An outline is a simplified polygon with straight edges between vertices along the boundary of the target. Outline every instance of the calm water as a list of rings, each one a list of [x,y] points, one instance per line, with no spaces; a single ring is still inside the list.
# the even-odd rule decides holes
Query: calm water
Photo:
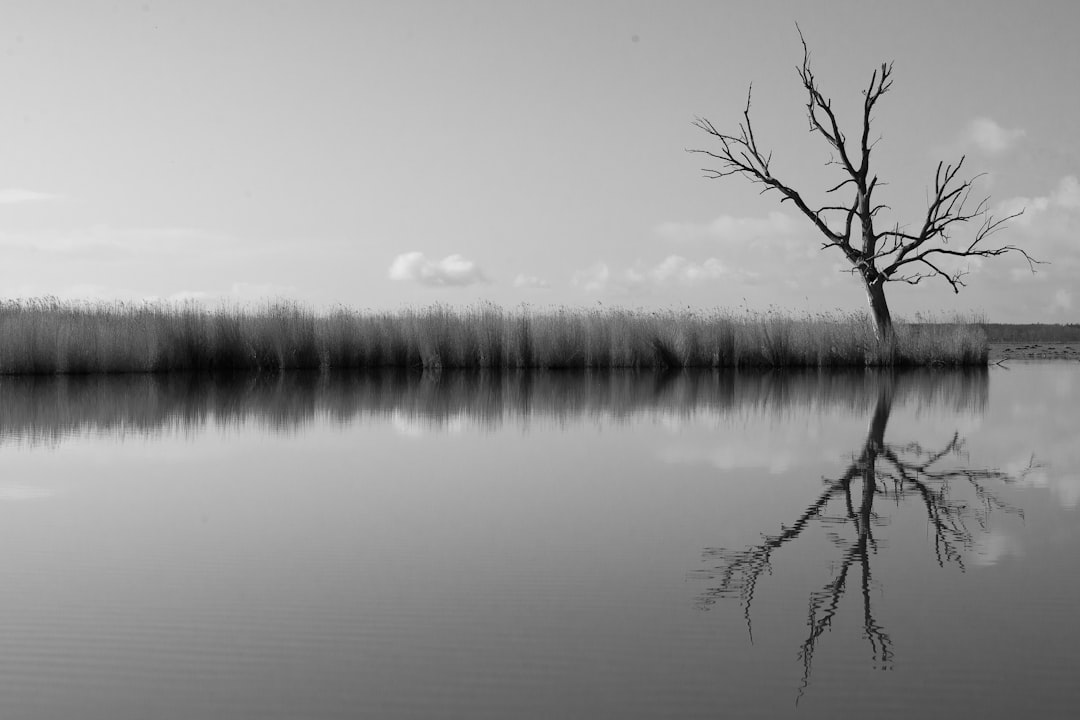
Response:
[[[296,376],[211,382],[178,378],[0,379],[0,569],[0,718],[403,718],[1066,717],[1080,705],[1074,657],[1080,638],[1080,363],[1012,364],[982,372],[852,373],[425,375]]]

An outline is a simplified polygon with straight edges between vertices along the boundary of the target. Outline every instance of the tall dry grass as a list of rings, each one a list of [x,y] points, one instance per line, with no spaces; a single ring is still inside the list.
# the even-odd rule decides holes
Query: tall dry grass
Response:
[[[804,367],[906,365],[986,365],[988,352],[985,334],[978,324],[897,324],[895,343],[879,344],[866,317],[858,314],[792,316],[776,311],[761,313],[717,311],[596,309],[503,309],[487,303],[456,310],[441,305],[390,312],[367,312],[343,308],[319,313],[296,303],[278,302],[255,306],[207,309],[195,304],[77,303],[45,299],[0,302],[0,374],[74,374],[78,373],[318,369],[378,367],[494,368]]]

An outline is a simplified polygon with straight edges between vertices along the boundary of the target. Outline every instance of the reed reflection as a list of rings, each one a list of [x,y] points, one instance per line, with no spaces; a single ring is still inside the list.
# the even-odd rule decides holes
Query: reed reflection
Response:
[[[726,597],[740,600],[748,632],[753,642],[752,608],[760,581],[771,572],[775,552],[805,536],[814,524],[826,531],[837,554],[828,565],[836,569],[831,579],[809,595],[807,615],[807,634],[797,652],[804,669],[796,703],[809,685],[817,641],[834,623],[843,596],[854,586],[862,601],[862,636],[870,646],[875,669],[889,669],[893,661],[893,640],[875,614],[871,590],[873,583],[872,559],[883,549],[874,533],[889,521],[874,511],[875,502],[889,501],[898,506],[913,500],[925,514],[938,567],[953,565],[964,571],[966,554],[974,548],[978,532],[987,533],[989,516],[995,512],[1023,517],[1023,511],[997,496],[994,486],[1015,482],[1034,467],[1034,457],[1025,472],[1015,476],[997,469],[968,466],[964,440],[957,431],[935,448],[918,443],[886,443],[886,430],[894,404],[903,396],[933,397],[933,390],[925,386],[926,376],[887,373],[875,377],[871,384],[878,386],[865,441],[839,476],[823,479],[824,489],[792,523],[782,525],[779,533],[763,535],[763,542],[742,549],[708,548],[704,556],[715,565],[703,574],[716,584],[700,596],[701,606],[707,609]],[[951,392],[971,393],[970,384],[986,385],[986,373],[951,375],[951,382],[938,382],[939,388]]]
[[[349,423],[404,419],[437,429],[464,421],[490,429],[508,422],[526,426],[533,421],[570,422],[626,421],[643,416],[695,417],[755,413],[821,412],[834,409],[863,413],[878,402],[878,373],[871,371],[726,371],[660,373],[649,371],[573,372],[436,372],[290,373],[209,377],[191,374],[0,377],[0,442],[55,443],[75,434],[153,434],[199,430],[205,426],[256,423],[274,432],[293,433],[314,422]],[[897,402],[948,403],[959,410],[979,411],[986,403],[985,371],[970,373],[919,371],[889,392]]]

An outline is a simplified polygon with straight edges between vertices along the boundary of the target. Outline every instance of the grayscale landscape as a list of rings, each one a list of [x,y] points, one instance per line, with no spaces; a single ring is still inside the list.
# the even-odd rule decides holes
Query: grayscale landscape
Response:
[[[1072,653],[1080,643],[1080,283],[1080,94],[1074,93],[1080,6],[848,2],[527,3],[523,2],[18,2],[0,8],[0,510],[7,581],[0,605],[0,717],[20,720],[434,718],[1070,718],[1080,706]]]

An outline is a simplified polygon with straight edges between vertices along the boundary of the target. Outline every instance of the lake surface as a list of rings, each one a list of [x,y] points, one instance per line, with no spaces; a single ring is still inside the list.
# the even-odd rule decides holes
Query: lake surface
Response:
[[[0,718],[611,718],[1068,717],[1080,706],[1074,656],[1080,641],[1080,363],[1024,363],[978,371],[704,373],[295,375],[210,381],[181,377],[0,379],[0,649]]]

